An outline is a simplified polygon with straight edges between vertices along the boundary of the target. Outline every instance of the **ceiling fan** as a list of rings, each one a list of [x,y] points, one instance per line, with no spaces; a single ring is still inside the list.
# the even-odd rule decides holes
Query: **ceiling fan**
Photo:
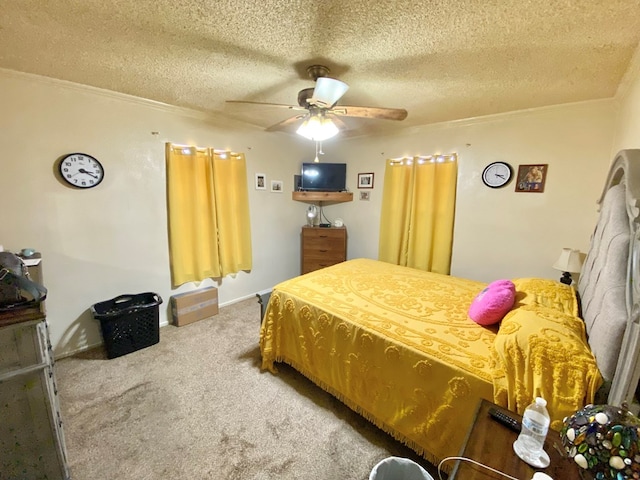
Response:
[[[268,127],[266,131],[288,131],[300,124],[295,132],[314,141],[321,141],[349,128],[339,117],[351,117],[392,120],[400,121],[406,118],[408,112],[404,109],[357,106],[337,105],[337,103],[349,88],[347,84],[339,80],[329,77],[330,70],[325,65],[312,65],[307,68],[308,76],[316,82],[315,88],[306,88],[298,92],[298,105],[291,105],[235,100],[230,100],[226,103],[250,104],[297,110],[304,112]]]

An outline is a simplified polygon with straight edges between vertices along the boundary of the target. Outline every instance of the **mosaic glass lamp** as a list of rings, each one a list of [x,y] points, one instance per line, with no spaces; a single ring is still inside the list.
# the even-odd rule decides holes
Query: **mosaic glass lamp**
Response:
[[[584,478],[595,480],[603,480],[607,479],[616,480],[640,479],[640,420],[624,407],[617,407],[609,405],[588,405],[564,420],[561,436],[563,446],[569,458],[572,458],[581,469]]]

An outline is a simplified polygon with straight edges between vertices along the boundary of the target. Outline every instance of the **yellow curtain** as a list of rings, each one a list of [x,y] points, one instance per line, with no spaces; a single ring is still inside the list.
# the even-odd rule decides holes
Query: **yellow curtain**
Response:
[[[443,155],[387,160],[385,171],[381,216],[379,248],[379,259],[387,262],[433,272],[445,274],[450,273],[457,176],[457,155]]]
[[[251,235],[245,158],[243,154],[216,151],[210,148],[187,147],[166,143],[168,227],[172,282],[174,287],[190,281],[200,281],[210,277],[220,277],[252,268]]]

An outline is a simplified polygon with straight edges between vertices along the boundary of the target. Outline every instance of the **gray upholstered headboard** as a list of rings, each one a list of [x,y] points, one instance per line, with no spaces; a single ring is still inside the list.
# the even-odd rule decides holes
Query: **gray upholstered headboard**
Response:
[[[602,196],[599,201],[600,213],[598,223],[594,231],[578,286],[582,310],[590,345],[605,381],[605,391],[609,391],[607,402],[614,405],[620,405],[625,402],[631,405],[640,376],[640,294],[638,280],[640,273],[638,259],[640,252],[639,226],[640,186],[640,150],[624,150],[617,154],[611,166]]]

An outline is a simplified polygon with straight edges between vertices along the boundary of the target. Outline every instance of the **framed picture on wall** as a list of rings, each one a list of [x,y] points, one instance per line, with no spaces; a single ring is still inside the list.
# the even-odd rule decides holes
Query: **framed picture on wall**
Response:
[[[544,190],[548,168],[548,164],[530,164],[526,165],[519,165],[515,190],[517,192],[542,193]]]
[[[374,173],[359,173],[358,176],[358,188],[361,189],[371,189],[373,188],[374,180]]]
[[[282,193],[283,189],[283,182],[279,180],[272,180],[271,183],[271,192]]]
[[[255,189],[258,190],[266,190],[266,174],[262,173],[256,173],[255,176]]]

